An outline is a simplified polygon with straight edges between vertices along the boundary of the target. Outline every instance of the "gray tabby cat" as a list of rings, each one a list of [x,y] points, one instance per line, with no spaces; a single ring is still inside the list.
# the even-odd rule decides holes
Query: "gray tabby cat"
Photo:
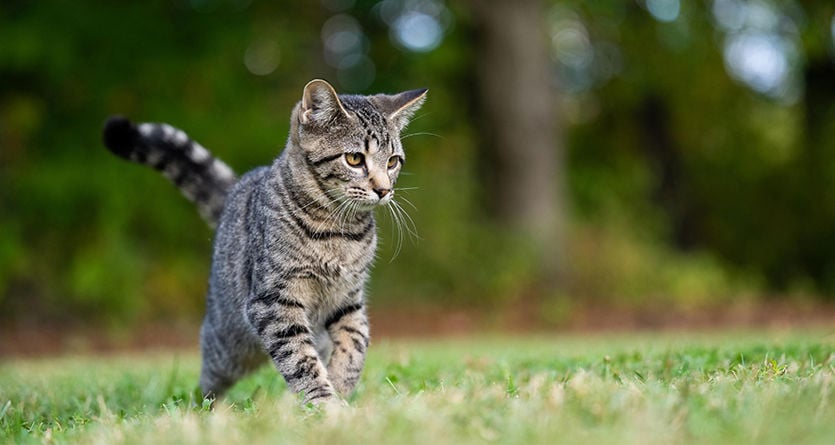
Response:
[[[322,403],[350,394],[360,377],[369,343],[369,328],[365,307],[365,287],[376,250],[374,208],[392,204],[395,183],[405,158],[399,134],[426,98],[426,88],[393,95],[340,95],[324,80],[313,80],[305,86],[302,99],[292,111],[290,133],[286,147],[270,166],[256,168],[237,180],[232,170],[179,130],[165,124],[133,124],[125,118],[111,117],[104,128],[104,144],[117,155],[158,169],[194,202],[210,226],[217,224],[206,312],[201,330],[202,367],[200,385],[205,397],[217,397],[269,356],[292,390],[303,394],[305,402]]]

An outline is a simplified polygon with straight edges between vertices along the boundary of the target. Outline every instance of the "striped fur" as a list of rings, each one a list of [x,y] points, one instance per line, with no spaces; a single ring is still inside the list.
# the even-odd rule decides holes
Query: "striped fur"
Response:
[[[201,330],[202,367],[200,385],[205,396],[216,397],[265,360],[270,359],[293,391],[303,394],[305,402],[318,403],[333,401],[350,393],[360,377],[370,339],[364,294],[376,249],[374,208],[392,204],[395,183],[405,157],[400,140],[400,132],[425,99],[426,90],[413,90],[396,95],[338,96],[328,83],[315,79],[305,87],[302,99],[292,112],[290,134],[286,147],[270,166],[260,167],[243,175],[229,190],[216,232],[206,314]]]
[[[180,189],[185,197],[196,204],[200,214],[211,227],[215,227],[222,211],[228,191],[237,179],[231,168],[221,161],[215,158],[202,146],[188,137],[183,131],[166,124],[144,123],[137,125],[122,117],[114,116],[107,120],[104,131],[104,143],[111,152],[125,159],[150,166],[159,171]]]

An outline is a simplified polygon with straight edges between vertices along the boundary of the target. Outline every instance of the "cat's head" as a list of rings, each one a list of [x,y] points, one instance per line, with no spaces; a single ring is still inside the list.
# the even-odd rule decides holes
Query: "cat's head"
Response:
[[[292,118],[297,144],[303,151],[308,167],[323,191],[336,203],[351,202],[356,209],[369,210],[379,205],[386,205],[394,198],[394,186],[405,160],[405,154],[400,139],[400,133],[425,100],[427,89],[418,89],[392,95],[381,94],[368,96],[350,95],[338,95],[330,84],[323,80],[313,80],[305,86],[302,99],[295,109]]]

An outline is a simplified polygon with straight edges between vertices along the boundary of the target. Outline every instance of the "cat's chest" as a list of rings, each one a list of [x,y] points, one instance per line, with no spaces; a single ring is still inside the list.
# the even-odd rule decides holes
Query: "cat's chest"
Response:
[[[332,285],[337,287],[354,285],[366,275],[373,259],[376,242],[372,238],[371,243],[363,245],[356,243],[347,243],[338,241],[332,242],[319,242],[315,249],[315,255],[309,258],[312,267],[320,272],[321,283],[325,285]]]
[[[311,308],[317,314],[310,314],[321,321],[335,310],[342,307],[364,287],[369,275],[369,271],[373,257],[373,251],[354,249],[340,249],[338,245],[324,250],[311,267],[317,271],[314,278],[308,281],[312,291],[311,296],[315,301]]]
[[[339,303],[342,296],[346,296],[365,284],[374,258],[377,241],[373,218],[366,224],[364,233],[360,228],[346,228],[344,232],[320,228],[309,221],[284,220],[278,219],[275,225],[270,225],[263,237],[263,242],[259,243],[261,251],[266,253],[263,258],[262,276],[268,281],[292,281],[305,290],[306,297],[315,300],[314,307],[325,306],[331,303]],[[270,265],[278,266],[271,269]],[[257,259],[255,267],[259,266]]]

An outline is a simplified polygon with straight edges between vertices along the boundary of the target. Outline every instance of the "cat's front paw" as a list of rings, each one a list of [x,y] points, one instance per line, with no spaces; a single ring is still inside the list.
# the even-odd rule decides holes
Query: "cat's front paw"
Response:
[[[338,396],[334,395],[335,396],[321,397],[308,400],[308,398],[305,399],[304,404],[308,407],[324,413],[330,413],[340,411],[350,406],[347,401]]]

